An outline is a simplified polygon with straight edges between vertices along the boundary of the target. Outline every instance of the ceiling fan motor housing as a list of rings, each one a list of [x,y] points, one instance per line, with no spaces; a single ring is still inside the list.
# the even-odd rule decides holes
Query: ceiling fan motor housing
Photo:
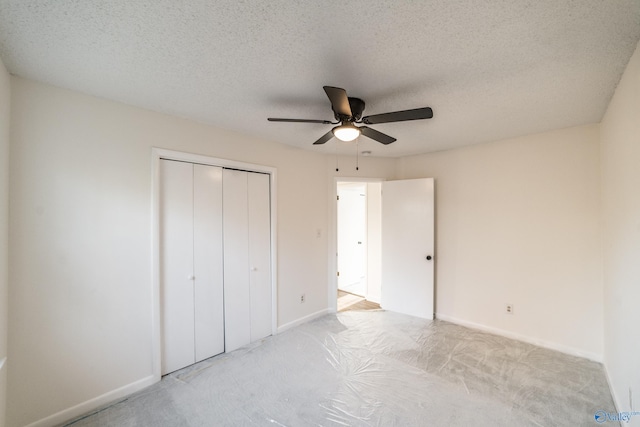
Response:
[[[336,119],[341,122],[356,122],[360,119],[365,108],[365,103],[362,99],[353,97],[348,97],[349,104],[352,114],[351,116],[342,115],[334,111],[334,115]]]

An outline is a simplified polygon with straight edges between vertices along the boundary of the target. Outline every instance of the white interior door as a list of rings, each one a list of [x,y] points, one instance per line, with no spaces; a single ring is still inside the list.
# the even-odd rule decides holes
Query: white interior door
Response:
[[[192,164],[165,160],[160,161],[160,221],[161,239],[160,244],[162,331],[162,373],[165,374],[195,363],[194,346],[194,320],[193,249],[193,171]]]
[[[236,170],[223,169],[223,215],[224,225],[223,229],[224,255],[224,296],[225,318],[225,351],[229,352],[248,344],[251,342],[251,329],[249,257],[248,206],[248,173]]]
[[[222,190],[222,168],[218,167],[194,164],[193,174],[194,178],[193,194],[194,276],[194,292],[195,322],[194,326],[195,346],[195,361],[197,362],[224,352],[224,302],[223,279]]]
[[[272,334],[272,300],[271,277],[271,250],[270,215],[270,178],[268,174],[254,173],[248,173],[248,211],[249,245],[251,328],[251,342],[263,338]]]
[[[381,308],[428,319],[433,319],[434,311],[434,180],[431,178],[410,180],[388,181],[382,183],[382,261]]]

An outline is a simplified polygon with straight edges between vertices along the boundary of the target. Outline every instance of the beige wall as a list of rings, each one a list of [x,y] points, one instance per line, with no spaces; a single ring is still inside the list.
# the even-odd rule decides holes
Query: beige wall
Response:
[[[276,167],[278,175],[278,325],[327,309],[327,211],[328,189],[327,160],[325,156],[243,136],[232,132],[79,94],[18,78],[12,78],[12,116],[10,212],[11,266],[9,353],[9,426],[22,426],[147,378],[152,374],[151,191],[151,146]],[[300,304],[298,294],[306,293],[306,303]]]
[[[8,319],[8,249],[9,193],[9,152],[10,130],[10,77],[0,59],[0,362],[1,366],[0,371],[0,427],[5,426],[7,369],[6,362],[7,353]]]
[[[489,330],[597,360],[602,357],[602,296],[600,248],[598,126],[593,125],[556,131],[425,155],[402,158],[398,164],[398,178],[434,177],[436,192],[436,311],[438,317]],[[506,314],[506,303],[515,305],[514,315]]]
[[[605,362],[615,399],[620,411],[631,411],[630,393],[633,400],[633,410],[640,411],[640,340],[636,334],[640,321],[640,44],[629,63],[601,124],[600,135],[601,145],[603,211],[604,306]],[[631,425],[640,425],[640,417],[633,417]]]

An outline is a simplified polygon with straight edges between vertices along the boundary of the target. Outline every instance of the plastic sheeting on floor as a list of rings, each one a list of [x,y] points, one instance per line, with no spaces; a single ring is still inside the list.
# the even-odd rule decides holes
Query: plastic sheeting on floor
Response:
[[[162,381],[122,401],[70,424],[74,427],[93,426],[323,426],[568,426],[593,424],[596,410],[615,411],[601,364],[440,321],[429,321],[386,311],[361,311],[329,315],[234,352],[215,357],[164,377]]]

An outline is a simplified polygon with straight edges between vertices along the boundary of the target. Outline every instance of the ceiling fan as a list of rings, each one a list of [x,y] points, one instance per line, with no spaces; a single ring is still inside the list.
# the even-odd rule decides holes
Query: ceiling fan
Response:
[[[353,97],[348,97],[344,89],[330,86],[323,86],[324,90],[330,101],[336,122],[325,120],[302,119],[268,118],[268,121],[279,122],[314,123],[338,125],[314,142],[314,145],[324,144],[334,136],[343,141],[351,141],[355,139],[361,134],[386,145],[394,142],[397,139],[366,126],[355,126],[355,123],[363,123],[368,125],[395,122],[426,119],[433,118],[433,112],[431,108],[427,107],[386,113],[362,117],[365,106],[365,102],[361,99]]]

